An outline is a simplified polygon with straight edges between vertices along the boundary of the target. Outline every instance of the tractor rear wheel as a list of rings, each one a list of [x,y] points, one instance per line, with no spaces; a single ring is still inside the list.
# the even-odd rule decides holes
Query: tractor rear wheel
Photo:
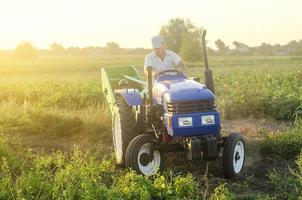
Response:
[[[152,156],[150,151],[151,151],[150,147],[152,143],[153,143],[155,139],[150,135],[146,134],[142,134],[137,136],[133,138],[128,147],[126,152],[125,161],[126,167],[132,168],[134,170],[141,174],[148,176],[154,175],[157,171],[162,171],[163,169],[163,156],[159,150],[153,150],[153,154]]]
[[[242,136],[238,133],[232,133],[227,137],[224,145],[222,161],[223,167],[224,176],[229,179],[240,175],[242,171],[244,165],[245,159],[245,144]]]
[[[113,137],[114,149],[116,157],[116,160],[118,164],[124,165],[125,161],[125,155],[127,147],[130,142],[132,138],[136,136],[136,122],[134,113],[131,107],[126,103],[124,99],[120,98],[119,100],[118,98],[114,108],[112,126]]]

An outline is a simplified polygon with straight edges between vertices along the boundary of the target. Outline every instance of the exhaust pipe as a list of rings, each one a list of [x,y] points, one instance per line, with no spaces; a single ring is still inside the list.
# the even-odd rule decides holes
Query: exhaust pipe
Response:
[[[149,103],[152,107],[153,103],[153,96],[152,91],[153,93],[152,88],[153,87],[152,80],[152,68],[153,67],[149,66],[147,68],[147,74],[148,90],[148,95]]]
[[[208,61],[207,51],[206,44],[206,39],[205,41],[206,34],[206,30],[204,29],[202,33],[202,44],[204,60],[205,68],[204,74],[205,78],[205,84],[208,89],[214,94],[215,94],[213,78],[212,74],[212,70],[209,68]]]

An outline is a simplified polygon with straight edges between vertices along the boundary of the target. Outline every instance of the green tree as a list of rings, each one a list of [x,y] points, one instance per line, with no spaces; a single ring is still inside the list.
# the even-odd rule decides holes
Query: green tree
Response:
[[[19,58],[34,58],[36,56],[37,52],[37,51],[33,45],[29,42],[24,42],[20,43],[17,47],[15,51],[15,55]]]
[[[201,61],[202,59],[202,48],[200,38],[200,32],[196,30],[196,31],[186,33],[182,40],[182,44],[179,53],[182,58],[183,59],[187,61]]]
[[[298,47],[297,48],[295,54],[298,56],[302,56],[302,45]]]
[[[248,54],[250,50],[250,47],[247,45],[243,43],[236,41],[234,41],[233,44],[235,47],[234,51],[236,55],[237,54]]]
[[[120,47],[117,43],[113,42],[109,42],[107,43],[105,48],[108,53],[119,53],[121,51]]]
[[[165,42],[166,47],[178,53],[179,53],[180,49],[182,45],[182,42],[184,38],[190,30],[196,28],[187,18],[187,20],[179,18],[173,18],[175,19],[171,19],[167,24],[162,26],[160,30],[160,34],[163,38]]]
[[[291,41],[287,44],[283,46],[286,52],[291,55],[300,56],[302,55],[302,40],[298,41],[292,40],[294,41]]]
[[[50,50],[55,54],[64,54],[66,52],[65,48],[60,44],[54,43],[50,45]]]
[[[82,48],[76,47],[70,47],[66,50],[68,54],[73,55],[78,55],[82,54],[81,49]]]
[[[257,52],[258,50],[259,55],[273,55],[273,46],[271,44],[263,43],[262,42],[261,46],[257,47]]]
[[[167,48],[180,54],[184,60],[191,61],[197,61],[201,59],[202,58],[201,35],[201,29],[195,26],[191,21],[187,19],[187,20],[179,18],[175,18],[170,20],[167,24],[162,26],[160,30],[160,34],[163,38],[165,42],[165,44]]]
[[[224,55],[228,54],[230,51],[229,47],[225,45],[225,43],[220,39],[219,39],[215,41],[215,44],[218,50],[219,54]]]

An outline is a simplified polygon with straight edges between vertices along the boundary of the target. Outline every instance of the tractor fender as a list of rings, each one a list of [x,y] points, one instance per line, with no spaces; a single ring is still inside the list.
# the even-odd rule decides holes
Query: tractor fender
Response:
[[[117,94],[123,97],[126,102],[129,106],[142,105],[143,103],[141,96],[139,92],[139,91],[132,89],[122,89],[124,90],[120,90],[116,91]]]

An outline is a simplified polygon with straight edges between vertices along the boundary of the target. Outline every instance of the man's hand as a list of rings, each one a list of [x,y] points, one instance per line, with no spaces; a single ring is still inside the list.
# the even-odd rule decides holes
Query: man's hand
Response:
[[[187,74],[187,70],[183,62],[181,60],[176,66],[176,70],[177,70],[182,73],[185,74]]]

